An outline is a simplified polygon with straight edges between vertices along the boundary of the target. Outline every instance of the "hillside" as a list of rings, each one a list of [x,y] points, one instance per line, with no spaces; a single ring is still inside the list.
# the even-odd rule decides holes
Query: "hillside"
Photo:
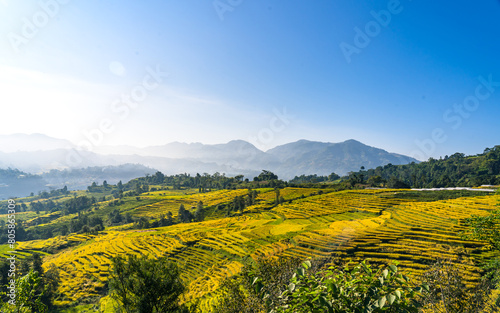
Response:
[[[238,212],[232,205],[238,197],[246,197],[248,189],[224,190],[200,193],[195,190],[172,190],[140,191],[139,196],[132,194],[116,200],[108,199],[87,205],[84,210],[63,215],[56,211],[43,213],[37,218],[29,212],[18,212],[18,220],[24,219],[28,231],[33,228],[43,232],[54,228],[54,237],[44,240],[20,242],[16,249],[18,254],[30,254],[37,251],[45,254],[43,267],[47,269],[53,264],[59,268],[62,280],[57,301],[58,305],[100,301],[101,308],[110,313],[111,305],[105,297],[110,261],[113,256],[128,253],[149,255],[153,257],[168,256],[182,266],[182,279],[189,287],[183,301],[188,303],[197,299],[201,300],[202,312],[209,312],[220,282],[226,277],[237,274],[245,264],[253,260],[283,255],[302,258],[335,256],[355,260],[369,257],[374,262],[399,261],[402,268],[412,272],[416,278],[438,257],[450,258],[458,268],[469,286],[473,285],[482,274],[478,262],[489,255],[483,242],[464,241],[458,234],[463,230],[462,221],[473,214],[483,216],[494,209],[500,197],[496,195],[461,191],[449,192],[423,192],[403,190],[355,190],[337,191],[333,189],[295,188],[279,189],[280,204],[276,204],[276,191],[270,188],[256,189],[255,203]],[[57,235],[64,225],[69,225],[69,231],[85,211],[89,221],[93,215],[105,221],[118,213],[137,222],[133,224],[122,223],[115,226],[106,226],[105,230]],[[192,212],[199,201],[203,203],[207,218],[203,222],[180,223],[169,226],[157,226],[162,217],[170,212],[176,221],[180,203]],[[147,229],[139,227],[138,220],[149,220]],[[68,201],[74,195],[56,198],[55,202]],[[38,219],[37,226],[29,222],[28,218]],[[93,194],[78,192],[79,196]],[[30,199],[18,199],[27,203]]]

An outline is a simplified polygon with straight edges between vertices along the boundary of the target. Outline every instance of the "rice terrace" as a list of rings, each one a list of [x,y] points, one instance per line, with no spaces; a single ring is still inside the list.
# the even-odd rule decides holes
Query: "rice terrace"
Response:
[[[225,294],[221,284],[240,275],[244,268],[265,261],[285,259],[322,260],[322,269],[343,261],[357,263],[368,259],[371,265],[398,264],[399,269],[418,282],[439,259],[457,269],[462,288],[473,290],[480,282],[485,270],[482,266],[497,255],[488,241],[465,239],[463,234],[470,229],[463,223],[472,216],[485,217],[497,209],[500,198],[490,187],[472,188],[468,190],[423,190],[383,187],[371,188],[363,181],[356,184],[357,174],[353,173],[342,182],[302,183],[283,182],[265,170],[254,181],[243,181],[239,178],[206,175],[194,177],[187,175],[165,176],[159,172],[155,175],[139,178],[124,184],[95,184],[82,191],[57,190],[36,196],[16,199],[18,208],[26,207],[15,214],[24,229],[17,236],[47,238],[17,241],[14,251],[19,259],[30,260],[35,254],[43,260],[42,271],[46,273],[56,272],[59,280],[54,296],[54,310],[71,313],[71,307],[86,311],[114,312],[116,303],[108,294],[112,260],[116,256],[133,255],[155,259],[165,257],[176,263],[180,270],[180,278],[186,287],[179,300],[180,304],[204,312],[211,312]],[[1,251],[3,257],[9,257],[11,248],[4,244]],[[217,180],[225,182],[229,189],[217,188]],[[172,185],[154,183],[174,181]]]

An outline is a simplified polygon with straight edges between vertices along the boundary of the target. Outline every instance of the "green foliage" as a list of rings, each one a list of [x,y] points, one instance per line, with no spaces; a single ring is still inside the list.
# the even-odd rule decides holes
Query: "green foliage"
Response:
[[[500,145],[493,148],[487,148],[482,154],[466,157],[464,154],[456,153],[438,160],[431,158],[425,162],[394,166],[390,164],[365,171],[354,172],[347,178],[355,183],[362,183],[361,174],[372,185],[380,184],[381,182],[393,180],[393,183],[399,182],[398,185],[419,188],[453,187],[460,186],[469,187],[483,185],[483,184],[494,185],[500,184]]]
[[[180,204],[178,212],[178,222],[181,223],[190,223],[193,219],[194,217],[192,213],[188,210],[186,210],[183,204]]]
[[[412,285],[408,277],[400,273],[396,265],[392,265],[376,270],[364,261],[354,266],[348,265],[331,267],[323,271],[316,270],[322,265],[319,260],[301,262],[297,259],[281,258],[277,260],[263,260],[253,266],[246,266],[237,278],[228,279],[222,283],[220,289],[223,295],[215,306],[213,312],[221,313],[252,312],[284,312],[303,313],[318,312],[354,312],[358,313],[373,312],[417,312],[421,305],[420,299],[423,292],[429,290],[428,284],[417,287]]]
[[[214,307],[212,312],[217,313],[249,313],[269,311],[272,309],[271,304],[280,302],[280,295],[284,292],[297,267],[301,261],[296,258],[281,257],[277,259],[262,259],[258,262],[254,264],[248,264],[244,267],[239,275],[224,280],[219,288],[221,295]],[[262,301],[260,294],[266,294],[266,301]],[[258,276],[258,288],[255,288],[255,280]]]
[[[27,274],[17,279],[16,280],[16,293],[15,304],[5,303],[2,306],[2,312],[23,313],[43,313],[47,312],[47,306],[43,303],[42,298],[45,292],[43,285],[41,276],[36,271],[30,270]]]
[[[282,295],[283,302],[275,307],[271,312],[351,312],[361,313],[370,312],[417,312],[421,305],[418,301],[422,290],[429,290],[429,286],[413,287],[408,277],[400,273],[395,264],[375,271],[365,260],[351,268],[349,263],[342,267],[338,266],[331,267],[327,270],[314,273],[306,272],[311,266],[311,261],[306,261],[298,268],[296,273],[289,282],[288,287]],[[259,291],[260,287],[260,278],[255,278],[254,287]],[[263,301],[269,298],[266,293],[261,293]]]
[[[194,220],[198,222],[200,222],[204,220],[205,216],[204,207],[202,201],[199,201],[197,204],[196,210],[194,214]]]
[[[256,177],[254,177],[254,181],[266,181],[277,180],[278,178],[278,176],[270,171],[266,170],[262,170],[262,172]]]
[[[296,176],[292,179],[289,182],[293,184],[301,184],[310,183],[314,184],[315,183],[328,182],[332,182],[337,180],[341,177],[340,176],[334,173],[329,174],[331,175],[325,176],[318,176],[317,174],[309,175],[305,175],[303,174],[299,176]]]
[[[130,255],[127,259],[120,257],[112,258],[112,271],[109,282],[110,290],[110,296],[117,301],[120,305],[115,312],[130,312],[139,313],[162,312],[181,312],[178,298],[183,293],[185,288],[179,276],[180,272],[176,264],[165,258],[156,259],[149,259],[145,257],[139,258],[134,255]]]
[[[464,225],[468,227],[468,232],[463,233],[464,238],[469,239],[483,240],[489,242],[492,247],[497,250],[500,250],[500,209],[492,211],[488,216],[473,216],[464,220]]]

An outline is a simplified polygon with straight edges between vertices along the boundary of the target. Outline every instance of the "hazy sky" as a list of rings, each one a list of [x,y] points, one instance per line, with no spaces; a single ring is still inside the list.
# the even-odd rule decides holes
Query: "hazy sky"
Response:
[[[472,1],[414,1],[290,0],[144,1],[48,0],[34,1],[0,0],[0,134],[23,133],[41,133],[79,143],[147,146],[177,141],[188,142],[221,143],[234,139],[247,140],[264,150],[280,144],[301,139],[338,142],[353,138],[373,146],[423,159],[461,152],[474,154],[499,144],[500,122],[500,2],[496,0]]]

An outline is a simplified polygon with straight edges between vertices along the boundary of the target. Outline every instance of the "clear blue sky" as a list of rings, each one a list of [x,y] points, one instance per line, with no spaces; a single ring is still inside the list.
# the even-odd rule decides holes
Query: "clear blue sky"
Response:
[[[499,144],[500,122],[500,1],[353,1],[349,0],[325,1],[288,0],[152,1],[29,1],[0,0],[0,91],[2,95],[0,134],[23,133],[41,133],[79,143],[86,140],[85,132],[94,134],[94,144],[147,146],[175,141],[189,142],[220,143],[235,139],[247,140],[264,150],[284,143],[302,139],[337,142],[352,138],[373,146],[423,159],[459,152],[474,154]],[[102,128],[110,131],[101,137],[94,131],[101,123],[112,123]],[[139,100],[126,104],[121,95]],[[162,72],[155,82],[151,71]]]

